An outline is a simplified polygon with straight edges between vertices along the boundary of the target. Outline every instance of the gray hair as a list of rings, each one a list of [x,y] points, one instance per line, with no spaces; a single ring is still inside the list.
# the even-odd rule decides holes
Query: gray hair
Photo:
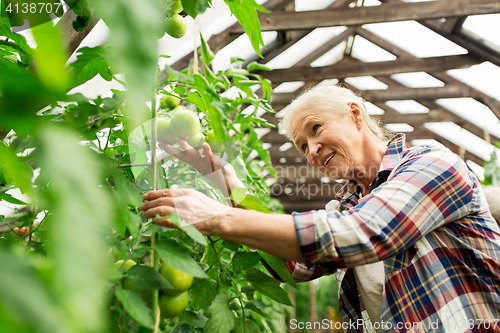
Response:
[[[291,123],[296,113],[303,110],[326,109],[340,115],[344,115],[350,113],[350,103],[355,102],[361,111],[362,117],[372,132],[382,141],[387,140],[389,136],[388,132],[380,123],[377,118],[372,118],[368,113],[363,99],[355,94],[349,89],[335,85],[333,86],[316,86],[302,94],[286,107],[284,116],[279,124],[280,128],[285,131],[285,135],[292,141],[291,130]]]

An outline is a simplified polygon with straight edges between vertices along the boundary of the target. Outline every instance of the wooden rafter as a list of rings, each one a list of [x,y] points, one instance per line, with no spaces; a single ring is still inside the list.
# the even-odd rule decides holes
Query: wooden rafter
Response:
[[[413,58],[397,59],[393,61],[386,61],[358,64],[360,63],[346,63],[320,67],[302,67],[282,69],[277,69],[270,72],[259,72],[259,74],[276,83],[294,81],[315,81],[327,79],[366,76],[389,75],[401,73],[416,72],[440,71],[461,68],[467,68],[471,66],[483,62],[479,59],[469,55],[458,55],[454,56],[450,56],[423,58]]]
[[[262,13],[259,15],[262,31],[292,30],[309,29],[321,27],[346,26],[360,25],[374,23],[389,22],[411,20],[433,19],[471,15],[487,14],[500,12],[500,8],[497,0],[442,0],[438,1],[409,3],[391,3],[370,7],[361,7],[330,9],[299,12],[286,12],[266,14]],[[229,31],[232,33],[243,33],[243,28],[238,24],[231,27]]]

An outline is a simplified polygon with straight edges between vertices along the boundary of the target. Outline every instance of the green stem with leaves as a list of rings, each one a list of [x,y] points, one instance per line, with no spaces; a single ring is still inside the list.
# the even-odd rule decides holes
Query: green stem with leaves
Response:
[[[216,255],[215,257],[219,265],[224,271],[230,280],[232,285],[234,286],[237,297],[240,303],[242,312],[243,328],[243,333],[247,332],[246,331],[246,324],[245,320],[246,320],[244,303],[243,302],[243,297],[240,291],[236,282],[231,276],[228,271],[226,267],[221,261],[218,255],[216,254],[218,253],[215,247],[215,245],[216,241],[215,241],[209,236],[206,237],[209,239],[209,244],[212,249]]]

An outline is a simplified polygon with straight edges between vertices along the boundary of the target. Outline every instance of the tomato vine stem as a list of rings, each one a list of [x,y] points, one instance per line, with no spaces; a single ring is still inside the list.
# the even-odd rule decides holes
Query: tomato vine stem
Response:
[[[234,286],[237,297],[240,303],[242,312],[243,328],[243,333],[247,332],[246,331],[246,320],[245,309],[243,301],[243,297],[239,289],[237,284],[230,274],[229,273],[226,267],[221,261],[218,255],[215,256],[215,257],[219,265],[224,271],[226,275],[230,280],[232,285]],[[210,236],[206,236],[208,237],[210,246],[214,252],[215,253],[217,254],[218,252],[215,247],[215,243]]]

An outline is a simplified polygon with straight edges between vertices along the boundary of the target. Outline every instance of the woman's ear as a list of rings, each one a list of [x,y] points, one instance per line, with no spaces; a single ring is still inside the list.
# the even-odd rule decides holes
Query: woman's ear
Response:
[[[358,103],[353,102],[349,102],[350,112],[351,119],[354,121],[359,131],[361,128],[363,119],[361,110],[357,104]]]

